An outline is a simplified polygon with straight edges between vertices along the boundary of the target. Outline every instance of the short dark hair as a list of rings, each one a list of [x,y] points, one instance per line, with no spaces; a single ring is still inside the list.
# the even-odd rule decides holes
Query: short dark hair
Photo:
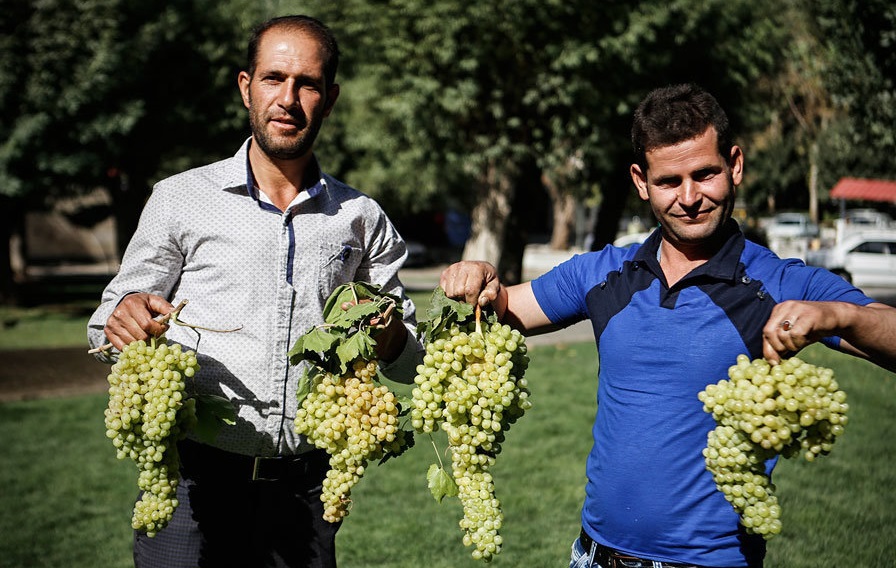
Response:
[[[284,29],[295,32],[308,34],[316,39],[324,50],[324,74],[327,86],[334,84],[339,61],[339,50],[337,42],[331,30],[320,21],[312,17],[303,15],[290,15],[273,18],[260,24],[254,28],[250,37],[247,50],[247,71],[250,76],[254,76],[257,64],[257,53],[261,39],[266,32],[274,28]]]
[[[719,153],[727,159],[733,145],[728,117],[715,98],[699,86],[692,84],[678,84],[652,90],[639,105],[635,112],[631,136],[635,162],[645,171],[647,170],[646,153],[655,149],[670,146],[698,137],[710,127],[714,128],[717,134]]]

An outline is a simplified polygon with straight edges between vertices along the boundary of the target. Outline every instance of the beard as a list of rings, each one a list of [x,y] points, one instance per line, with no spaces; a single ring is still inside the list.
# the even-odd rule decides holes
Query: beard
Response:
[[[303,115],[292,115],[293,118],[304,122],[304,126],[294,135],[274,134],[268,130],[268,117],[260,110],[254,111],[250,112],[250,126],[254,142],[261,148],[264,153],[276,159],[285,160],[295,159],[304,156],[311,151],[323,121],[323,115],[316,113],[310,117],[310,121]]]

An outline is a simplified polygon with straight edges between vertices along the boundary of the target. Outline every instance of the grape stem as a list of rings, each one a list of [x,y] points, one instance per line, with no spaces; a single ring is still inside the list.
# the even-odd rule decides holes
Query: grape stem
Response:
[[[429,438],[432,445],[434,449],[434,453],[435,453],[439,462],[439,465],[440,469],[444,470],[444,466],[440,453],[439,454],[438,448],[431,434],[429,434]]]
[[[164,324],[173,318],[174,323],[178,323],[177,316],[181,310],[185,307],[189,300],[182,300],[172,311],[167,314],[161,314],[154,319],[158,322]],[[87,354],[93,354],[103,352],[112,348],[114,344],[108,343],[99,347],[89,350]],[[188,324],[182,323],[180,325],[186,325]],[[192,325],[187,327],[193,327]]]
[[[475,329],[478,334],[482,335],[481,320],[481,306],[477,303],[475,307]]]

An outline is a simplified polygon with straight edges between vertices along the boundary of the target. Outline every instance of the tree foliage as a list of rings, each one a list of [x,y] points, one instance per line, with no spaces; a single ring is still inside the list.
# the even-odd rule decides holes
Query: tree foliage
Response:
[[[0,101],[4,102],[0,125],[0,191],[8,195],[47,197],[105,185],[112,191],[126,231],[131,228],[151,183],[171,172],[232,150],[245,129],[235,79],[241,60],[241,19],[233,17],[237,3],[225,5],[206,0],[176,2],[121,0],[43,0],[39,2],[14,2],[14,10],[5,14],[3,26],[12,33],[4,38],[13,49],[3,52],[0,68],[14,70],[0,85]]]
[[[755,206],[804,206],[814,199],[807,187],[828,188],[843,175],[896,177],[896,8],[886,0],[666,0],[563,0],[498,0],[477,3],[443,0],[250,1],[8,0],[0,14],[0,195],[46,197],[103,185],[114,195],[125,242],[151,183],[175,171],[229,154],[247,133],[245,114],[235,84],[249,26],[271,15],[300,12],[317,16],[334,29],[343,51],[338,80],[343,86],[339,104],[322,132],[319,147],[324,168],[377,197],[393,215],[451,206],[471,212],[475,223],[467,255],[493,260],[510,280],[518,279],[527,230],[534,222],[567,223],[575,202],[600,202],[594,247],[613,241],[622,211],[637,209],[629,176],[631,117],[636,104],[650,89],[671,83],[696,82],[716,94],[728,112],[749,160],[742,194]],[[558,213],[551,222],[544,203],[552,203]]]

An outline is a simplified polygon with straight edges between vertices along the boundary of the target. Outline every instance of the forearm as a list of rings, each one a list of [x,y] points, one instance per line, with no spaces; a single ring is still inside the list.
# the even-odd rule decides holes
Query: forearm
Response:
[[[896,373],[896,308],[879,303],[874,303],[867,306],[857,306],[852,304],[838,303],[835,308],[838,328],[837,333],[842,339],[841,348],[846,352],[866,358],[884,368]]]

